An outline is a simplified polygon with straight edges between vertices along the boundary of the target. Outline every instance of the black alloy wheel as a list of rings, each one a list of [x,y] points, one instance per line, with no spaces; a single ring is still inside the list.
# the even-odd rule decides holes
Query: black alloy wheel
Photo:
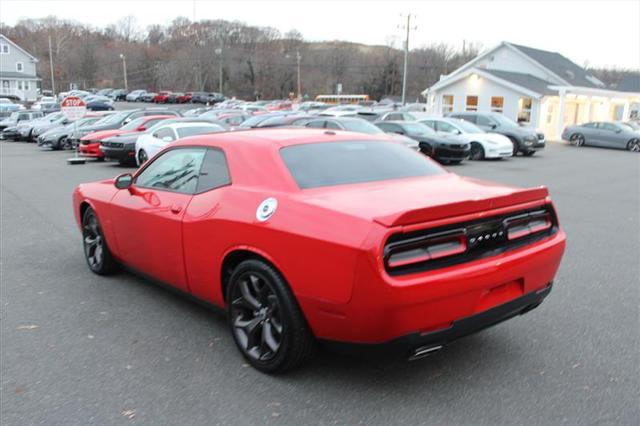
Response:
[[[640,152],[640,140],[638,139],[634,139],[630,141],[629,141],[627,145],[627,150],[638,153]]]
[[[585,139],[583,135],[581,134],[575,134],[571,136],[570,141],[572,144],[578,147],[581,147],[585,145]]]
[[[101,275],[106,275],[114,271],[116,264],[109,251],[100,225],[97,216],[92,208],[87,208],[83,216],[82,223],[82,231],[84,252],[87,263],[92,272]]]
[[[471,144],[471,148],[470,159],[473,160],[480,161],[478,160],[483,160],[485,158],[485,154],[484,149],[481,144],[480,144],[476,142],[472,142]]]
[[[291,291],[282,277],[274,268],[262,261],[251,259],[240,263],[233,272],[227,289],[228,321],[235,342],[243,355],[252,366],[260,371],[271,374],[282,373],[298,366],[311,357],[315,348],[315,340]]]
[[[138,154],[138,163],[141,167],[148,159],[148,158],[147,154],[145,150],[140,150]]]

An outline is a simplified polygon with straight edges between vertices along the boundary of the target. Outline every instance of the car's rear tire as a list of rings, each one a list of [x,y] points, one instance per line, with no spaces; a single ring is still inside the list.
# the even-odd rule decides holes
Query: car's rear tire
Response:
[[[525,151],[524,153],[523,151],[523,156],[528,157],[534,156],[533,155],[537,152],[535,151]]]
[[[82,228],[83,246],[86,260],[90,270],[99,275],[107,275],[113,273],[117,269],[117,265],[108,248],[99,222],[94,210],[89,206],[85,211],[82,217]]]
[[[485,157],[485,152],[483,147],[480,143],[476,142],[472,142],[471,145],[471,151],[469,159],[472,160],[477,160],[475,161],[483,160]]]
[[[631,151],[632,152],[636,152],[636,153],[640,152],[640,139],[633,139],[629,141],[627,145],[627,150]]]
[[[316,342],[292,292],[281,274],[270,265],[260,260],[250,259],[242,262],[236,267],[230,278],[226,296],[229,326],[235,342],[244,357],[253,367],[262,372],[270,374],[284,373],[301,365],[312,357],[316,348]]]
[[[585,145],[585,139],[583,135],[578,133],[579,134],[575,134],[570,137],[570,143],[578,147],[581,147]]]

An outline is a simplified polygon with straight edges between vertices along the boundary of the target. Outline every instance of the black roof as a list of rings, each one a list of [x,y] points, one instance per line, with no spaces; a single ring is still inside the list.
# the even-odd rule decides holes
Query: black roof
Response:
[[[629,72],[622,72],[618,81],[610,85],[611,89],[627,92],[633,92],[640,93],[640,72],[627,71]]]
[[[508,43],[513,47],[517,49],[537,62],[558,76],[572,85],[583,87],[598,88],[602,88],[605,86],[597,84],[597,79],[586,70],[559,53],[542,50],[516,44]]]

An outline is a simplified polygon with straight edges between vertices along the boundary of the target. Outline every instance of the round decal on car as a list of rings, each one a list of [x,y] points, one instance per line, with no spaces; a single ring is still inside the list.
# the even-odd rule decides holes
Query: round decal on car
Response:
[[[268,198],[263,201],[258,207],[256,213],[256,217],[258,221],[263,222],[269,219],[275,212],[277,208],[278,203],[275,198]]]

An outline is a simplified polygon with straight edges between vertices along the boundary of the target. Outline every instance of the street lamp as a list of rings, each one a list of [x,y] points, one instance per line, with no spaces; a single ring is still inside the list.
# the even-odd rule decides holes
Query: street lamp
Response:
[[[119,55],[122,60],[123,64],[123,68],[124,84],[124,90],[128,92],[127,72],[126,65],[126,58],[124,54],[121,54]]]

